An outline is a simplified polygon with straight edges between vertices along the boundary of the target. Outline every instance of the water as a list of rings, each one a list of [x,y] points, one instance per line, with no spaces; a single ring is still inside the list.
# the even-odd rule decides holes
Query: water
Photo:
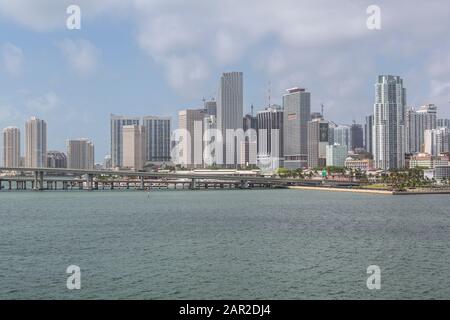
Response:
[[[291,190],[210,190],[206,191],[153,191],[149,194],[135,191],[0,192],[0,298],[5,299],[90,299],[321,299],[371,298],[380,299],[450,299],[450,197],[445,195],[421,196],[394,196]],[[66,285],[66,267],[73,264],[81,267],[81,290],[67,290]],[[368,266],[373,264],[381,267],[381,290],[368,290],[366,284]]]

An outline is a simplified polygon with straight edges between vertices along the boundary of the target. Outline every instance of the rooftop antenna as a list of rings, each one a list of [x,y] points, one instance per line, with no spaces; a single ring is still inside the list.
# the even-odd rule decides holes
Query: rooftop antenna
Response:
[[[251,115],[253,118],[254,112],[253,114],[254,107],[252,103],[251,106]]]
[[[269,79],[268,86],[268,106],[270,109],[271,105],[271,82]]]
[[[321,104],[321,111],[322,119],[324,119],[324,106],[325,105]]]

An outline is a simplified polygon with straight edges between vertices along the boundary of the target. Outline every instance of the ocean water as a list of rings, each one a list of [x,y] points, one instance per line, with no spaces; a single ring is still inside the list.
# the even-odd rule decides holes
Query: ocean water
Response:
[[[450,299],[450,195],[407,196],[394,196],[295,190],[222,190],[188,191],[115,191],[0,192],[0,299],[351,299]],[[70,264],[81,267],[81,290],[68,290],[66,269]],[[368,265],[378,265],[381,270],[381,290],[369,290],[366,285]]]

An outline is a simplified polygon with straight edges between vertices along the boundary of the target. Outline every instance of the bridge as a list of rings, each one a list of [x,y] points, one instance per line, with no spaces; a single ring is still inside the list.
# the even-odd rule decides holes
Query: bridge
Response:
[[[0,173],[11,172],[19,173],[22,175],[6,176],[0,176],[0,190],[2,190],[2,183],[6,181],[11,191],[13,182],[17,189],[26,189],[29,183],[33,190],[53,190],[58,189],[58,185],[62,185],[61,189],[66,190],[74,188],[92,190],[103,189],[107,188],[112,189],[124,186],[128,189],[132,188],[142,190],[156,185],[175,186],[175,190],[180,183],[184,189],[186,185],[191,189],[215,187],[243,188],[262,187],[266,188],[275,187],[283,187],[291,185],[314,186],[322,185],[324,181],[318,180],[285,179],[274,177],[268,177],[244,174],[209,174],[188,172],[184,173],[172,173],[135,171],[97,170],[54,168],[4,167],[0,167]],[[360,184],[356,182],[329,181],[325,184],[332,186],[350,187]]]

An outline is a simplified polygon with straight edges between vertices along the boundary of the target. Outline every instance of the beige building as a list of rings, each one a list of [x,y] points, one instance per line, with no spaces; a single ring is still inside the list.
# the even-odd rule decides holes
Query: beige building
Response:
[[[449,164],[449,158],[446,156],[433,156],[429,154],[423,153],[418,153],[420,154],[413,155],[410,160],[409,163],[409,167],[412,168],[420,167],[425,168],[433,169],[437,166],[448,166]]]
[[[33,117],[25,123],[25,166],[35,168],[42,167],[46,167],[47,163],[47,125],[45,121],[37,118]]]
[[[180,131],[179,150],[179,156],[178,163],[186,167],[201,167],[203,163],[203,124],[206,114],[204,109],[188,109],[179,111],[179,118],[178,122]]]
[[[82,139],[67,140],[66,147],[67,145],[67,167],[71,169],[87,169],[91,170],[94,169],[95,158],[94,153],[94,144],[86,138],[80,138]]]
[[[145,164],[146,154],[146,131],[144,126],[138,125],[127,125],[122,127],[123,137],[123,159],[122,168],[131,169],[136,171],[143,170]]]
[[[8,127],[3,130],[3,165],[6,167],[20,167],[20,132],[19,128],[15,127]]]

